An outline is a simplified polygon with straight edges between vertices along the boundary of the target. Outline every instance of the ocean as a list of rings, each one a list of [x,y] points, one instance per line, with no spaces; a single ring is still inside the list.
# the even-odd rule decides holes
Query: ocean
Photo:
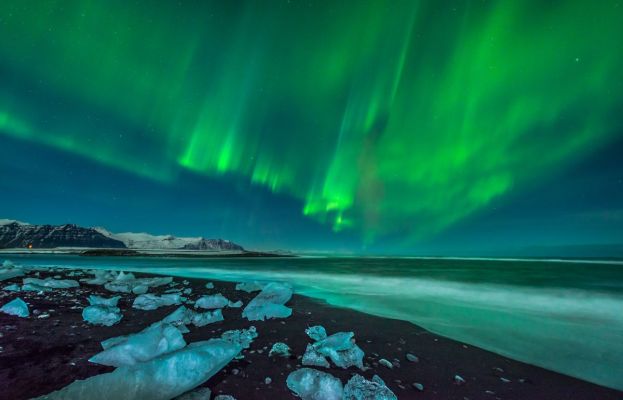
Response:
[[[68,255],[3,255],[17,264],[77,268],[109,269],[153,273],[173,276],[231,281],[284,281],[293,284],[296,293],[323,300],[336,307],[344,307],[379,316],[409,321],[438,334],[495,352],[511,358],[607,386],[623,390],[623,262],[594,262],[531,260],[402,258],[338,258],[318,257],[282,258],[225,258],[201,259],[138,257],[84,257]]]

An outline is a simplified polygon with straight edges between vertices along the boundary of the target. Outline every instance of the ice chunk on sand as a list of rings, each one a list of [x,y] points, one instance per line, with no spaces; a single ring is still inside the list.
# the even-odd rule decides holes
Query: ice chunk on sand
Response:
[[[79,287],[79,283],[74,280],[65,280],[49,278],[44,279],[32,278],[24,278],[23,281],[24,284],[32,284],[48,288],[55,289],[63,289],[68,288]]]
[[[361,376],[362,375],[355,374],[347,383],[344,388],[343,400],[366,400],[370,399],[379,400],[397,400],[396,395],[388,388],[380,377],[376,374],[370,381]]]
[[[203,296],[197,300],[194,306],[197,307],[207,309],[213,309],[222,308],[228,305],[229,300],[222,295],[223,294],[218,293],[218,294]]]
[[[158,296],[153,294],[141,294],[135,298],[132,307],[135,308],[145,310],[154,310],[162,306],[177,305],[181,304],[185,299],[178,294],[163,294],[162,296]]]
[[[324,327],[320,325],[316,325],[305,329],[305,333],[313,340],[315,341],[319,341],[327,338],[327,334],[325,329]]]
[[[187,325],[192,322],[192,317],[194,316],[195,312],[189,309],[182,305],[177,309],[166,317],[160,322],[164,323],[168,323],[175,326]]]
[[[134,280],[136,279],[133,273],[129,272],[130,273],[125,273],[124,271],[120,271],[118,275],[116,276],[115,280],[119,281],[123,281]]]
[[[70,399],[107,400],[111,399],[120,400],[142,399],[161,400],[169,400],[190,390],[200,385],[224,367],[240,351],[240,347],[226,341],[216,339],[194,343],[180,350],[161,356],[150,361],[132,366],[123,366],[110,373],[101,374],[84,380],[76,381],[62,389],[39,398],[43,400],[61,400]]]
[[[155,277],[151,278],[127,279],[115,280],[107,283],[103,286],[108,290],[114,292],[141,294],[147,293],[149,288],[162,286],[171,283],[173,279],[172,277]]]
[[[181,306],[166,317],[160,322],[165,323],[169,323],[180,328],[183,332],[186,331],[185,326],[192,323],[194,326],[201,327],[216,322],[224,320],[221,309],[219,309],[208,311],[204,313],[196,312],[185,307],[185,306]]]
[[[216,400],[236,400],[236,398],[230,395],[218,395],[213,399]]]
[[[98,305],[112,307],[116,307],[120,298],[122,297],[118,296],[115,296],[110,298],[106,298],[94,295],[90,295],[88,299],[90,305],[95,306],[93,305]]]
[[[290,349],[288,345],[282,342],[277,342],[275,343],[274,343],[270,351],[269,352],[269,357],[274,356],[289,357],[290,355]]]
[[[215,309],[217,310],[210,311],[203,313],[194,313],[191,320],[192,324],[197,327],[201,327],[212,323],[224,320],[221,309]]]
[[[123,317],[118,307],[109,306],[101,305],[94,305],[84,308],[82,313],[83,319],[87,322],[94,325],[98,325],[111,326],[119,322]]]
[[[175,351],[184,347],[186,344],[180,330],[170,324],[156,323],[140,332],[126,336],[111,338],[101,343],[104,350],[90,358],[89,361],[94,363],[118,367],[124,365],[133,365],[137,363],[149,361],[161,355]]]
[[[305,352],[302,358],[302,365],[309,366],[316,366],[328,368],[331,367],[329,363],[323,355],[317,352],[314,348],[312,344],[308,344]]]
[[[364,352],[355,343],[353,332],[339,332],[330,336],[311,345],[318,355],[329,357],[334,364],[339,367],[345,369],[351,366],[356,366],[363,370],[363,362]],[[307,358],[311,362],[316,362],[321,363],[312,352]]]
[[[251,321],[261,320],[273,318],[286,318],[290,316],[292,312],[291,308],[285,306],[284,304],[289,301],[292,296],[292,288],[288,285],[280,283],[270,283],[252,300],[247,304],[241,315]]]
[[[19,285],[17,284],[11,284],[4,287],[3,290],[7,291],[11,291],[18,292],[21,290]]]
[[[341,381],[337,378],[328,373],[308,368],[303,368],[289,374],[286,381],[288,388],[304,400],[342,400],[343,392],[343,387]]]
[[[46,287],[31,283],[25,283],[27,284],[23,284],[21,290],[24,291],[34,291],[39,292],[50,291],[54,290],[52,288]]]
[[[250,292],[259,291],[263,289],[266,285],[267,284],[256,281],[252,281],[254,282],[245,282],[236,284],[235,290],[239,290],[244,291],[250,293]]]
[[[229,301],[229,302],[227,306],[231,308],[238,308],[242,307],[243,303],[243,302],[239,300],[235,302]]]
[[[213,289],[214,288],[214,284],[211,282],[209,282],[205,284],[205,288],[209,289]]]
[[[4,269],[0,269],[0,281],[11,279],[17,277],[23,276],[24,272],[20,269],[16,268],[2,268]]]
[[[20,317],[29,317],[29,310],[27,305],[21,298],[17,298],[7,303],[0,308],[0,312],[3,312],[10,315],[14,315]]]
[[[246,349],[249,348],[252,342],[258,335],[255,327],[253,325],[248,329],[236,330],[232,330],[224,332],[221,336],[222,339],[232,343],[238,346],[242,349]]]
[[[211,390],[208,388],[204,387],[186,393],[180,396],[175,398],[175,400],[210,400],[211,394]]]

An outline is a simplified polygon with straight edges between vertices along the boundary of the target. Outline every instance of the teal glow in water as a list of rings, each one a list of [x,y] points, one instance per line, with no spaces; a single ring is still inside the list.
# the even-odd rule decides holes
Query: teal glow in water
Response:
[[[17,263],[32,265],[50,265],[77,268],[120,269],[187,277],[197,277],[230,281],[256,280],[278,280],[292,283],[297,293],[324,300],[335,306],[345,307],[380,316],[406,320],[448,337],[481,347],[509,357],[614,388],[623,389],[623,264],[555,262],[494,261],[350,258],[238,259],[91,258],[71,256],[29,256],[11,258]]]

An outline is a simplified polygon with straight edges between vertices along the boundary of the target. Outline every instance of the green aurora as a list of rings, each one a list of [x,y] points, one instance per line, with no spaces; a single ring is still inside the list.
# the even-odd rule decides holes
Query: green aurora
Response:
[[[619,117],[623,104],[623,7],[619,1],[381,1],[199,1],[195,2],[59,1],[3,0],[0,11],[0,134],[46,145],[167,184],[184,168],[216,180],[234,177],[301,200],[301,212],[338,230],[354,229],[368,242],[382,236],[399,234],[412,240],[433,235],[488,206],[492,201],[553,174],[611,141],[620,131]],[[51,112],[45,104],[56,104]]]

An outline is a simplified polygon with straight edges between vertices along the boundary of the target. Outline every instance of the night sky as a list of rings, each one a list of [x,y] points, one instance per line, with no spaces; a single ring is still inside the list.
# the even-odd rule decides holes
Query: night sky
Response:
[[[0,1],[0,217],[37,223],[75,223],[87,226],[104,226],[112,231],[143,231],[228,238],[251,248],[395,254],[532,254],[540,249],[623,244],[623,4],[620,0],[430,1],[126,1],[102,0],[76,1]]]

